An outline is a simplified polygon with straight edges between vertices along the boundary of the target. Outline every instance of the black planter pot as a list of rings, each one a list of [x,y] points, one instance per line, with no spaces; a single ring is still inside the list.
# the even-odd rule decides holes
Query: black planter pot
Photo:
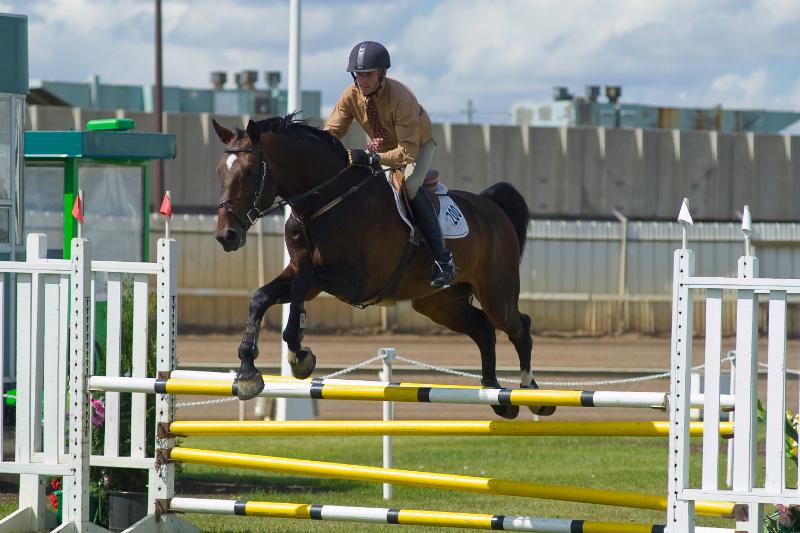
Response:
[[[138,492],[110,491],[107,493],[108,505],[108,510],[109,530],[113,532],[119,532],[123,531],[146,516],[147,512],[147,493]]]

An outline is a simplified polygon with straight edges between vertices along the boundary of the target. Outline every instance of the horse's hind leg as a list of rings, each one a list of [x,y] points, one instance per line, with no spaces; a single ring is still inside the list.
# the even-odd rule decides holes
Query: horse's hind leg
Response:
[[[465,284],[459,284],[448,289],[423,298],[412,300],[412,306],[416,311],[427,316],[437,323],[446,327],[451,330],[468,335],[478,346],[480,351],[482,367],[482,385],[486,387],[499,388],[499,383],[496,376],[495,329],[484,312],[470,304],[471,287]],[[500,416],[511,419],[515,418],[519,412],[519,407],[510,405],[493,405],[492,409]]]
[[[238,354],[240,361],[240,367],[236,377],[237,395],[240,400],[245,400],[253,398],[263,390],[264,384],[261,372],[256,368],[254,361],[259,355],[258,338],[264,313],[271,306],[277,303],[285,303],[289,301],[291,294],[290,287],[295,270],[287,268],[273,280],[255,291],[250,301],[248,318],[242,340],[238,349]]]
[[[508,333],[509,339],[515,347],[517,353],[520,361],[521,377],[521,387],[538,389],[539,387],[534,378],[530,367],[531,363],[532,347],[532,338],[530,333],[531,323],[531,319],[528,315],[518,312],[520,327],[519,332]],[[556,410],[556,406],[529,406],[532,413],[542,416],[548,416],[553,414]]]
[[[502,285],[496,284],[490,294],[479,289],[476,295],[487,315],[497,329],[505,332],[514,346],[518,356],[521,375],[521,387],[538,389],[531,370],[531,360],[533,343],[530,331],[531,321],[529,316],[519,312],[517,306],[518,298],[504,298],[498,288]],[[531,412],[538,415],[547,416],[551,415],[556,411],[556,406],[529,406]]]

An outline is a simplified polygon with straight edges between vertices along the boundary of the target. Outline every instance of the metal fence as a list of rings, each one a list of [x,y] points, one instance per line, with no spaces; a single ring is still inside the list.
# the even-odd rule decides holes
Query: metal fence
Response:
[[[526,253],[521,266],[521,309],[532,316],[534,331],[597,334],[612,334],[629,331],[651,334],[665,334],[670,331],[671,273],[672,251],[680,245],[681,231],[677,223],[629,221],[597,221],[532,220],[529,226]],[[240,329],[244,324],[250,295],[259,285],[272,279],[283,267],[282,219],[275,217],[264,219],[261,247],[256,233],[252,229],[246,246],[237,252],[226,254],[212,237],[216,217],[196,215],[180,215],[172,219],[171,232],[179,241],[180,326],[184,331]],[[378,331],[385,330],[424,332],[439,328],[428,319],[414,312],[407,303],[358,310],[324,294],[307,305],[310,331]],[[689,238],[698,256],[697,275],[733,275],[732,266],[743,252],[743,241],[739,225],[734,223],[698,223],[689,229]],[[754,252],[760,259],[762,277],[796,277],[800,266],[800,223],[755,223],[754,228]],[[277,328],[280,323],[280,309],[275,307],[266,316],[267,326]],[[734,306],[725,315],[726,334],[734,330]],[[163,221],[156,217],[152,219],[153,242],[163,230]],[[795,336],[800,328],[795,324],[791,333]],[[797,312],[793,304],[789,312]]]

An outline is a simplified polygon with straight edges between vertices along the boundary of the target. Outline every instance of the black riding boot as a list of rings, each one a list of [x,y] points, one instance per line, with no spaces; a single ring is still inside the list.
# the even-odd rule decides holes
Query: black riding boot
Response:
[[[416,222],[434,255],[433,278],[431,282],[431,288],[448,288],[456,273],[456,267],[454,263],[452,254],[446,247],[434,208],[425,192],[420,190],[410,203]]]

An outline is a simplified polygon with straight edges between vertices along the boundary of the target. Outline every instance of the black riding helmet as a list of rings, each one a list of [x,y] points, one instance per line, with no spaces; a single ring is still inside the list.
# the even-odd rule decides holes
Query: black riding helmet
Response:
[[[347,71],[355,75],[355,72],[376,70],[377,69],[390,67],[390,58],[388,50],[382,44],[372,41],[364,41],[355,45],[351,51]]]

